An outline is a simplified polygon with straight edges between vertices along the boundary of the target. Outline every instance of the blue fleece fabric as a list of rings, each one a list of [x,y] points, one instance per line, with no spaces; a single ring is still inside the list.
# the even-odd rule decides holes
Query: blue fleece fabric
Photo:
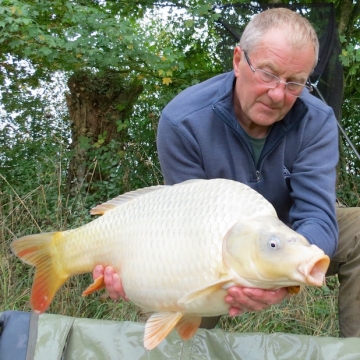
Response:
[[[169,185],[196,178],[206,179],[223,178],[235,180],[248,185],[264,196],[275,208],[280,219],[306,238],[309,242],[321,247],[328,256],[334,255],[337,245],[338,230],[335,209],[335,195],[336,165],[338,161],[338,131],[335,117],[331,108],[304,90],[304,96],[298,99],[284,119],[274,124],[267,138],[257,165],[254,160],[251,146],[234,113],[232,97],[235,78],[233,71],[212,78],[185,90],[177,96],[164,108],[159,123],[157,141],[158,152],[165,183]]]

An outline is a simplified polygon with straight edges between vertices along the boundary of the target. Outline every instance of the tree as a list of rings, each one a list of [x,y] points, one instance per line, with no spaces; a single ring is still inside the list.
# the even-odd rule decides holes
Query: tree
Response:
[[[95,185],[98,179],[106,183],[124,160],[123,152],[128,150],[130,140],[128,123],[135,104],[142,92],[155,92],[159,98],[168,99],[176,92],[177,87],[208,77],[206,71],[212,74],[215,67],[203,51],[201,60],[194,50],[203,41],[193,36],[195,23],[191,18],[181,26],[182,16],[176,13],[171,14],[172,7],[168,7],[168,17],[172,19],[167,24],[161,20],[152,1],[133,2],[93,1],[66,1],[60,0],[49,3],[44,1],[4,1],[0,13],[0,25],[3,29],[0,36],[1,51],[0,64],[1,74],[0,81],[3,103],[7,110],[23,108],[21,92],[24,86],[35,89],[51,79],[54,73],[60,71],[67,80],[68,89],[66,99],[71,127],[71,141],[69,145],[72,155],[69,160],[67,176],[67,194],[73,196],[83,189],[96,191],[88,187],[91,180]],[[109,156],[114,171],[109,171]],[[194,69],[205,63],[209,64],[198,70]],[[120,186],[117,190],[122,193],[125,189]],[[123,169],[123,176],[130,170]],[[17,121],[23,121],[19,113]],[[116,154],[109,155],[110,148]],[[199,61],[192,65],[194,58]]]

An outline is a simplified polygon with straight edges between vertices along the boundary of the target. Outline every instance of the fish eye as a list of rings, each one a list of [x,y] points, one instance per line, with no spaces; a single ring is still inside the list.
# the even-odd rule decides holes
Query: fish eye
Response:
[[[268,247],[273,250],[276,250],[280,248],[280,241],[277,237],[273,236],[269,239],[268,243]]]

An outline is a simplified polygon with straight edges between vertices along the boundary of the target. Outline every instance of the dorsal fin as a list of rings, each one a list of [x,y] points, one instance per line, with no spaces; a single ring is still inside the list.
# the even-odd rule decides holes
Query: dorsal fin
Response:
[[[149,193],[163,189],[169,186],[163,185],[157,185],[149,187],[143,188],[128,192],[110,200],[102,204],[98,205],[89,211],[91,215],[102,215],[107,212],[117,207],[134,199]]]
[[[102,215],[107,212],[117,207],[134,199],[149,193],[163,189],[171,185],[156,185],[153,186],[142,188],[132,191],[123,194],[104,203],[98,205],[89,211],[91,215]],[[202,179],[192,179],[173,185],[177,186],[191,183],[192,182],[202,181]]]

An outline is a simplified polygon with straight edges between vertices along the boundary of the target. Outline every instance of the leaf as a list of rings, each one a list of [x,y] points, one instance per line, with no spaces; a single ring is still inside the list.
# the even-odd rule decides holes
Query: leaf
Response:
[[[163,84],[168,86],[171,82],[172,84],[172,79],[168,77],[166,77],[162,79],[162,82]]]
[[[186,20],[185,23],[185,27],[192,28],[194,25],[194,20],[190,19],[188,20]]]
[[[49,55],[53,52],[52,51],[50,48],[46,47],[43,47],[39,49],[39,52],[40,54],[48,56]]]

